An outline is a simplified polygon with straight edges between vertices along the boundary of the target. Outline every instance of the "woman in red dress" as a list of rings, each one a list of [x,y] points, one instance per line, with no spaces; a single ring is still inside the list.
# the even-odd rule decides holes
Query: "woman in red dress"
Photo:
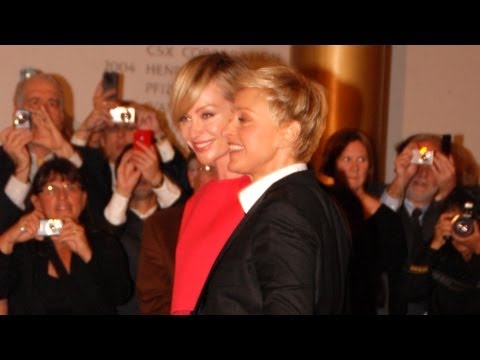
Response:
[[[193,58],[182,67],[177,74],[172,90],[171,104],[174,122],[178,127],[183,138],[202,164],[215,167],[218,174],[218,180],[212,180],[196,192],[186,205],[183,215],[176,253],[171,314],[192,314],[202,289],[212,266],[224,244],[244,215],[238,199],[238,192],[250,183],[250,178],[228,171],[229,155],[229,146],[221,132],[233,117],[234,82],[245,69],[245,65],[240,61],[224,53],[211,53]]]

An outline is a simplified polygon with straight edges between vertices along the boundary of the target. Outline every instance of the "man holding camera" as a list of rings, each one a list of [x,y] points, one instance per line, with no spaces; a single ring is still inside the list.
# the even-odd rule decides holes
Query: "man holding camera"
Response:
[[[151,142],[155,144],[155,150],[158,154],[160,162],[156,172],[152,173],[152,177],[146,178],[153,186],[160,208],[169,207],[180,199],[186,199],[191,192],[186,173],[186,163],[181,153],[173,147],[162,128],[158,113],[147,106],[131,103],[127,106],[118,100],[111,100],[112,95],[118,90],[115,89],[106,89],[101,82],[97,85],[93,101],[94,108],[77,130],[71,140],[75,145],[84,146],[91,143],[92,139],[97,142],[98,147],[102,150],[110,165],[110,173],[113,190],[116,186],[115,163],[126,146],[138,140],[144,139],[147,131],[151,133]],[[122,199],[114,195],[115,201],[119,201],[122,206],[126,206],[129,199]],[[122,116],[128,112],[129,116]],[[137,137],[140,132],[144,132]]]
[[[23,110],[30,112],[30,128],[10,126],[0,132],[0,140],[3,145],[0,149],[0,204],[2,208],[0,215],[0,232],[4,230],[18,219],[25,209],[25,201],[30,190],[30,183],[40,166],[46,161],[55,157],[65,158],[72,162],[80,171],[87,181],[86,187],[90,199],[87,205],[87,209],[93,226],[100,226],[104,225],[103,210],[110,197],[111,189],[108,165],[100,151],[95,149],[74,147],[69,141],[66,118],[64,110],[64,93],[59,83],[53,75],[38,72],[18,82],[14,98],[14,111]]]
[[[427,254],[431,277],[431,290],[429,314],[480,314],[480,258],[468,244],[471,240],[479,238],[480,194],[480,187],[457,187],[445,200],[443,210],[436,224],[434,236]]]
[[[405,232],[408,252],[404,271],[405,279],[401,293],[403,298],[395,307],[395,313],[416,314],[426,314],[428,305],[428,291],[429,271],[426,254],[429,243],[434,233],[435,224],[440,214],[440,209],[443,201],[456,185],[455,163],[452,156],[442,153],[440,136],[429,134],[416,134],[406,139],[397,146],[397,156],[395,160],[395,177],[392,182],[383,193],[381,198],[382,202],[400,214]]]

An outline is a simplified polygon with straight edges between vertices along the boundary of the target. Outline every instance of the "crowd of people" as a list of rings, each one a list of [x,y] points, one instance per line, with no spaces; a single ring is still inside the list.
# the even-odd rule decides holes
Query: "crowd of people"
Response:
[[[375,156],[371,140],[359,129],[342,128],[328,138],[319,164],[322,174],[333,180],[327,185],[318,180],[310,162],[324,132],[328,110],[325,88],[277,59],[229,55],[220,51],[193,57],[178,70],[171,91],[171,117],[191,152],[187,158],[179,151],[163,114],[145,104],[122,100],[118,91],[99,82],[94,92],[92,111],[74,132],[69,131],[62,88],[54,75],[36,71],[16,84],[13,114],[29,115],[26,124],[13,123],[0,131],[0,314],[240,315],[279,314],[376,315],[383,309],[390,315],[449,314],[476,314],[480,309],[478,300],[480,277],[480,195],[478,166],[472,154],[459,142],[447,146],[439,134],[414,134],[398,144],[393,181],[381,185],[375,175]],[[128,111],[117,120],[117,111]]]

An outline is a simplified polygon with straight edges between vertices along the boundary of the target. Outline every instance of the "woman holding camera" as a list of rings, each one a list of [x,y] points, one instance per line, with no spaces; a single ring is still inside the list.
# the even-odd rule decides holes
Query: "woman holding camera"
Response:
[[[480,314],[480,258],[468,244],[471,240],[479,237],[480,203],[480,187],[457,187],[445,200],[444,207],[435,227],[435,233],[430,244],[430,248],[427,254],[431,280],[431,293],[429,307],[429,314]]]
[[[0,236],[0,299],[8,299],[8,314],[115,314],[115,306],[125,302],[131,294],[131,281],[129,277],[127,259],[120,245],[116,239],[104,233],[93,231],[84,227],[85,207],[87,200],[85,182],[77,168],[66,159],[56,158],[43,164],[33,180],[31,200],[34,207],[33,211],[23,216]]]

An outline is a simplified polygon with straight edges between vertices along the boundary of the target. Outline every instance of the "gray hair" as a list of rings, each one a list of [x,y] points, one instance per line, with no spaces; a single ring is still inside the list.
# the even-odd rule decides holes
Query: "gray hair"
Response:
[[[63,112],[64,106],[64,93],[62,88],[59,82],[54,75],[50,74],[40,73],[36,73],[30,77],[22,80],[18,83],[15,90],[14,101],[15,106],[20,107],[24,104],[25,99],[24,98],[25,94],[24,93],[25,88],[28,83],[35,79],[39,79],[44,80],[50,83],[57,91],[59,95],[60,108],[61,108]]]

